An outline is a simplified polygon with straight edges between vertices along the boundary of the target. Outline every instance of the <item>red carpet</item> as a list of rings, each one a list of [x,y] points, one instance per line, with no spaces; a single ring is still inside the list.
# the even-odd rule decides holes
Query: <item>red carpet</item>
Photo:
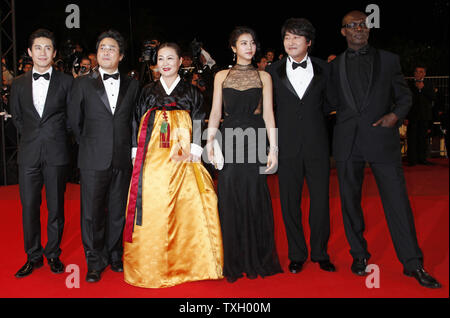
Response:
[[[101,282],[94,284],[85,283],[86,268],[80,234],[79,185],[69,184],[66,194],[66,220],[61,259],[66,265],[77,264],[80,270],[80,288],[66,288],[66,279],[71,273],[52,274],[47,264],[28,277],[21,279],[16,279],[13,274],[26,262],[26,256],[23,250],[22,222],[18,186],[0,187],[0,194],[2,222],[0,226],[0,241],[4,244],[0,272],[0,297],[5,298],[15,297],[102,298],[120,297],[197,298],[390,298],[449,298],[449,172],[448,160],[438,159],[433,161],[438,165],[430,167],[421,166],[405,167],[405,175],[416,222],[419,243],[424,255],[425,268],[440,281],[443,287],[436,290],[430,290],[422,287],[412,278],[402,275],[402,267],[395,254],[384,216],[375,181],[369,168],[366,172],[363,195],[363,206],[366,222],[366,237],[372,257],[369,263],[378,265],[380,269],[380,288],[368,289],[365,284],[365,278],[358,277],[351,273],[350,268],[352,260],[343,229],[336,172],[332,169],[331,186],[331,235],[329,245],[329,253],[337,268],[337,273],[327,273],[320,270],[317,265],[308,261],[300,274],[295,275],[288,272],[287,245],[281,213],[276,175],[270,176],[269,181],[274,207],[276,239],[280,259],[285,273],[262,279],[251,280],[244,278],[232,284],[225,281],[207,281],[184,284],[170,288],[153,290],[134,287],[126,284],[123,280],[123,275],[113,272],[108,268],[104,273]],[[308,216],[309,199],[306,193],[303,203],[305,235],[309,237]],[[42,221],[43,245],[46,241],[46,212],[44,199],[42,211]]]

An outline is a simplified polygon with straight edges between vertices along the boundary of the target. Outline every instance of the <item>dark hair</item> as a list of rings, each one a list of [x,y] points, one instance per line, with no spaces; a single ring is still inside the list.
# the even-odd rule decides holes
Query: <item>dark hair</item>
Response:
[[[258,54],[257,56],[256,54],[255,61],[256,63],[260,63],[263,58],[267,59],[265,55],[262,55]]]
[[[166,42],[162,44],[158,47],[157,54],[158,54],[161,49],[166,47],[171,48],[175,50],[178,57],[182,57],[181,53],[181,49],[179,45],[173,42]]]
[[[117,31],[111,29],[102,33],[101,33],[97,40],[96,48],[97,52],[101,41],[106,38],[111,38],[115,40],[118,43],[119,47],[119,52],[120,54],[124,54],[125,48],[125,41],[124,37]]]
[[[259,43],[256,34],[256,32],[252,29],[248,27],[244,26],[237,26],[232,32],[229,39],[229,45],[236,48],[236,44],[239,37],[244,34],[250,34],[255,42],[256,43],[257,51],[259,51]]]
[[[424,64],[420,63],[418,64],[416,64],[415,68],[414,66],[414,70],[415,72],[417,68],[423,68],[425,71],[426,73],[427,69],[427,68]]]
[[[28,41],[28,49],[29,47],[30,51],[34,43],[35,39],[43,37],[43,38],[47,38],[51,40],[52,42],[53,47],[56,51],[56,40],[54,35],[53,32],[50,31],[46,29],[38,29],[31,34]]]
[[[316,31],[314,27],[309,20],[302,18],[291,18],[286,20],[281,30],[282,39],[284,39],[287,31],[291,33],[299,36],[303,36],[306,38],[307,42],[311,41],[311,45],[308,49],[310,52],[315,42]]]

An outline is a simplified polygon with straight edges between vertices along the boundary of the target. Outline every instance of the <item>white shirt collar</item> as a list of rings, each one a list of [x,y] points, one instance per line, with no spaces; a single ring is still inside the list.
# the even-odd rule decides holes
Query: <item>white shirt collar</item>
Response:
[[[160,81],[167,95],[170,95],[175,88],[177,86],[181,79],[182,78],[178,75],[176,79],[173,83],[171,87],[169,88],[165,82],[162,76],[160,79]]]

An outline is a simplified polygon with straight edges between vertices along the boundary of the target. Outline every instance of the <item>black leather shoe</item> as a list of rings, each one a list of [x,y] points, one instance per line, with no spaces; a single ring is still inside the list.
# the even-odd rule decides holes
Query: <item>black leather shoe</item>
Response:
[[[86,281],[90,283],[94,283],[100,281],[101,277],[101,271],[93,270],[88,270],[88,272],[86,276]]]
[[[418,163],[421,165],[432,166],[436,165],[435,164],[427,160],[424,161]]]
[[[122,261],[119,261],[111,263],[111,270],[115,272],[123,272],[123,263]]]
[[[301,271],[304,264],[304,262],[294,262],[292,261],[289,266],[289,271],[292,273],[296,274],[300,272]]]
[[[60,258],[51,258],[47,260],[49,265],[52,272],[57,274],[65,272],[64,271],[64,264],[58,259]]]
[[[323,261],[317,261],[318,264],[319,262],[319,267],[323,270],[329,272],[335,272],[336,270],[335,266],[329,260],[325,260]]]
[[[37,269],[43,266],[43,260],[42,258],[36,261],[27,261],[25,265],[21,268],[19,270],[15,275],[15,277],[20,278],[26,277],[32,273],[34,269]]]
[[[367,263],[367,259],[363,258],[355,258],[353,262],[351,267],[351,271],[355,274],[361,276],[366,276],[367,274],[366,269]]]
[[[410,277],[414,277],[419,283],[421,285],[428,288],[441,288],[441,284],[424,270],[423,268],[420,268],[414,271],[410,271],[404,270],[405,275]]]

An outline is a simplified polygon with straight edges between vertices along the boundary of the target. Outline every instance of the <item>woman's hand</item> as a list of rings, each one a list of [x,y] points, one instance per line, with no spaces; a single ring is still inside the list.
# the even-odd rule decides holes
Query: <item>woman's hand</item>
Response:
[[[210,162],[210,163],[214,164],[214,151],[213,142],[208,142],[206,146],[207,153],[208,157],[208,159]]]
[[[276,147],[272,148],[271,146],[270,151],[268,157],[267,166],[267,170],[266,168],[265,173],[272,174],[276,172],[277,171],[278,163],[278,148]]]

